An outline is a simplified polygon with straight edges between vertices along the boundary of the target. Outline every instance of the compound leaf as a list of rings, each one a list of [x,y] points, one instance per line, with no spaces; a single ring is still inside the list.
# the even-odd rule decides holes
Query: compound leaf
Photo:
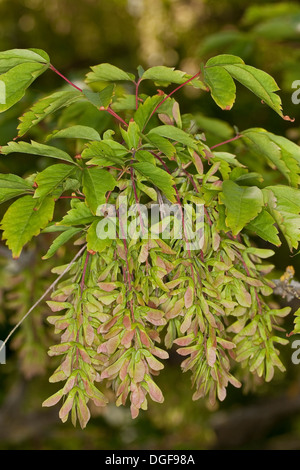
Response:
[[[222,54],[208,60],[206,64],[206,68],[215,67],[222,67],[229,73],[231,77],[239,82],[250,90],[284,119],[289,120],[288,116],[283,116],[281,99],[276,93],[279,89],[279,88],[275,80],[267,73],[252,66],[246,65],[243,60],[239,57],[227,54]]]

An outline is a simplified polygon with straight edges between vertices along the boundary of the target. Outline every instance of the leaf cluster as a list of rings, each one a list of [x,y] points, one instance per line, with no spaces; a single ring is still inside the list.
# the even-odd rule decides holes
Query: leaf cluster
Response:
[[[166,67],[138,68],[138,78],[110,64],[95,65],[86,77],[87,90],[59,91],[38,101],[20,119],[17,139],[0,149],[3,156],[18,153],[55,160],[43,170],[25,178],[11,174],[0,175],[0,202],[17,198],[8,208],[1,222],[3,237],[15,258],[19,257],[24,246],[39,233],[59,233],[42,258],[49,259],[76,236],[75,245],[86,245],[85,253],[72,267],[71,276],[58,286],[48,304],[55,314],[49,317],[61,342],[49,348],[49,356],[62,356],[61,364],[50,378],[51,382],[65,381],[65,386],[43,403],[50,407],[63,399],[59,417],[66,422],[70,413],[72,421],[85,427],[90,417],[88,401],[103,407],[107,402],[106,394],[94,385],[104,382],[115,391],[117,405],[125,405],[129,399],[133,419],[148,406],[148,398],[162,403],[163,395],[154,378],[164,366],[161,361],[168,358],[167,348],[176,347],[183,359],[182,370],[191,372],[195,400],[207,395],[212,402],[225,399],[228,383],[240,388],[244,370],[268,381],[272,379],[275,367],[285,371],[276,345],[288,342],[274,331],[284,332],[280,321],[291,309],[272,309],[266,300],[275,286],[266,276],[273,268],[262,261],[272,255],[274,251],[255,247],[254,236],[278,248],[284,239],[291,251],[298,248],[300,237],[300,150],[294,142],[260,128],[246,129],[213,147],[207,145],[204,132],[208,129],[218,135],[227,134],[228,128],[218,121],[199,116],[181,115],[179,104],[172,95],[185,84],[209,93],[218,106],[225,110],[231,109],[236,99],[236,80],[243,85],[284,119],[277,83],[265,72],[246,65],[238,56],[221,55],[208,60],[194,76]],[[38,75],[48,69],[55,70],[46,54],[37,50],[14,50],[0,53],[1,76],[8,87],[8,101],[0,111],[5,111],[24,95],[26,89]],[[107,113],[116,121],[101,134],[96,127],[77,124],[53,130],[42,142],[18,140],[50,115],[68,107],[76,109],[83,103],[90,103],[101,113]],[[249,171],[238,159],[242,151],[256,156],[277,173],[280,184],[266,184],[262,173]],[[169,95],[159,89],[152,97],[139,92],[145,79],[163,88],[172,84],[177,86]],[[161,221],[153,223],[141,207],[158,208]],[[70,199],[66,212],[57,219],[55,208],[65,198]],[[190,243],[188,227],[198,227],[197,246]],[[132,91],[121,95],[115,91],[124,81]],[[123,219],[124,198],[128,206],[137,209]],[[76,152],[67,151],[62,142],[76,142]],[[218,147],[226,142],[232,145],[232,153],[219,151]],[[202,208],[201,224],[195,205]],[[17,82],[18,94],[10,93]],[[175,207],[179,217],[167,210]]]

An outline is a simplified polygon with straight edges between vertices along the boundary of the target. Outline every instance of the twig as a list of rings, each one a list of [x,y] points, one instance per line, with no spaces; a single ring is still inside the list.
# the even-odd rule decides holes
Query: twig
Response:
[[[50,69],[63,79],[74,88],[81,92],[83,92],[83,90],[71,81],[60,72],[51,64],[50,65]],[[102,106],[98,109],[101,111],[106,111],[122,123],[127,127],[128,127],[128,124],[116,113],[109,107],[106,108]]]
[[[37,306],[48,294],[56,285],[65,274],[66,274],[77,259],[84,251],[86,249],[86,245],[84,245],[74,257],[72,260],[65,269],[58,277],[47,289],[42,295],[28,311],[22,318],[15,326],[8,335],[0,347],[0,353],[9,339],[18,328],[29,315]]]
[[[83,90],[72,82],[66,77],[62,74],[51,64],[50,65],[50,69],[53,71],[62,78],[73,87],[79,91],[82,92]]]
[[[187,80],[169,93],[155,108],[152,112],[149,119],[150,119],[160,106],[169,98],[176,92],[184,86],[190,82],[198,77],[201,73],[201,71],[199,71],[193,76],[189,79]]]
[[[210,147],[211,150],[218,147],[234,141],[240,139],[238,138],[244,137],[240,134],[236,135],[236,136],[232,138],[222,142],[214,145]]]

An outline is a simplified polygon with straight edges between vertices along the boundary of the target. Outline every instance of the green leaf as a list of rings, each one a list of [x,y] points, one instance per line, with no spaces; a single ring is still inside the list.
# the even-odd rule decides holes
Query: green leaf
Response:
[[[114,86],[112,83],[99,92],[94,92],[90,90],[83,90],[83,93],[88,100],[89,101],[95,106],[98,108],[102,107],[106,108],[111,104],[114,92]]]
[[[138,124],[139,128],[139,129],[143,130],[150,118],[155,109],[162,100],[163,100],[163,96],[158,95],[154,95],[156,96],[149,97],[141,104],[139,104],[139,106],[137,110],[134,115],[134,121]]]
[[[258,25],[253,28],[253,33],[257,37],[265,38],[271,40],[280,41],[293,40],[297,37],[299,37],[299,30],[300,14],[290,14],[289,10],[289,14],[283,15],[277,18],[273,18]],[[292,6],[294,5],[291,3],[289,4]]]
[[[31,139],[31,143],[23,142],[9,142],[7,146],[1,147],[1,154],[7,155],[15,152],[33,155],[41,156],[45,156],[66,161],[71,163],[76,164],[70,156],[65,152],[55,147],[42,144],[36,142]]]
[[[122,136],[130,150],[135,149],[138,147],[140,138],[140,129],[137,123],[133,121],[131,121],[127,129],[120,128],[122,135]]]
[[[51,114],[60,109],[68,106],[78,100],[82,98],[82,94],[78,91],[63,91],[57,92],[49,96],[38,101],[27,111],[19,118],[20,122],[18,126],[18,135],[19,137],[23,136],[26,132],[44,119]]]
[[[155,66],[146,70],[141,77],[144,81],[144,79],[148,79],[153,80],[157,84],[161,86],[167,86],[172,83],[177,84],[182,84],[191,78],[192,78],[192,75],[189,75],[182,71],[178,70],[174,70],[174,68],[163,66]],[[205,89],[205,85],[197,78],[194,78],[189,84],[195,86],[193,87]]]
[[[263,189],[264,198],[270,212],[284,236],[291,251],[293,248],[297,249],[300,239],[300,191],[297,189],[282,185],[278,185],[276,186],[270,186]]]
[[[182,118],[181,116],[179,103],[176,101],[175,101],[172,107],[172,117],[173,117],[178,128],[182,129]]]
[[[59,226],[55,224],[57,223],[54,222],[52,222],[48,224],[47,227],[42,230],[41,233],[52,233],[61,232],[67,230],[69,230],[69,228],[70,227],[61,225]]]
[[[106,112],[100,112],[96,107],[86,100],[81,100],[71,104],[69,107],[62,110],[58,120],[58,128],[65,128],[72,125],[80,125],[91,126],[99,131],[99,133],[104,131],[107,127],[111,120],[111,116]]]
[[[45,64],[50,63],[50,59],[48,55],[43,51],[39,49],[14,49],[0,52],[0,74],[5,73],[14,67],[21,64],[28,62],[35,62]]]
[[[210,90],[212,97],[216,103],[221,109],[226,110],[230,110],[235,102],[236,94],[236,87],[234,82],[229,73],[222,67],[218,66],[213,66],[215,67],[205,68],[204,72],[204,76],[205,82],[208,86]]]
[[[150,134],[147,134],[147,138],[150,142],[155,147],[161,152],[165,155],[170,158],[174,156],[176,154],[176,150],[172,143],[170,141],[165,138],[161,136],[154,133]]]
[[[205,67],[221,66],[225,65],[244,64],[244,62],[240,57],[232,55],[226,54],[222,54],[211,58],[207,61]]]
[[[159,188],[171,202],[175,202],[176,200],[175,198],[174,181],[171,175],[170,175],[165,171],[157,167],[150,163],[142,162],[144,163],[138,163],[132,164],[132,167],[136,169],[141,175],[145,177],[145,179],[149,181]]]
[[[112,103],[111,107],[114,111],[119,112],[121,111],[136,110],[136,96],[132,94],[133,95],[127,95],[120,97],[115,101]]]
[[[78,201],[74,201],[72,207],[63,218],[60,222],[57,223],[58,226],[70,226],[85,225],[91,223],[95,218],[89,208],[84,202]]]
[[[253,232],[262,239],[267,241],[277,246],[282,245],[278,236],[278,231],[274,224],[275,224],[275,220],[267,211],[263,209],[256,218],[252,220],[249,224],[247,224],[245,228]]]
[[[221,198],[226,207],[226,224],[232,231],[233,235],[237,235],[245,226],[261,212],[264,203],[263,199],[263,195],[261,191],[258,187],[241,187],[232,181],[230,180],[225,180],[222,185],[223,195]]]
[[[97,234],[97,226],[99,222],[99,220],[95,220],[91,225],[88,230],[87,233],[87,249],[94,252],[101,252],[111,245],[112,241],[113,240],[109,238],[103,239],[99,238]]]
[[[55,130],[47,136],[46,141],[56,138],[68,138],[83,139],[93,141],[100,141],[101,138],[98,132],[94,129],[92,127],[79,125],[75,125],[61,130]]]
[[[142,67],[140,64],[137,68],[139,78],[141,78],[143,75],[145,71],[143,67]]]
[[[216,51],[232,49],[232,45],[238,44],[237,48],[244,47],[242,48],[252,46],[252,39],[248,35],[248,34],[237,30],[229,29],[218,31],[215,33],[210,34],[203,38],[200,48],[198,49],[198,53],[200,57],[210,55]]]
[[[51,198],[46,198],[41,202],[28,195],[18,199],[9,207],[4,216],[1,223],[1,228],[3,231],[3,238],[12,252],[14,258],[18,258],[22,250],[23,246],[31,240],[33,236],[37,236],[53,217],[54,205],[54,200]]]
[[[98,212],[97,211],[98,207],[106,202],[105,196],[107,191],[113,190],[116,185],[116,181],[112,175],[108,171],[96,168],[85,168],[83,175],[83,192],[86,197],[86,203],[94,215]]]
[[[231,172],[230,177],[230,179],[234,181],[238,184],[242,186],[253,186],[261,184],[263,181],[261,174],[254,172],[250,172],[249,173],[247,169],[240,168],[236,168]]]
[[[236,155],[226,152],[216,152],[216,151],[213,153],[214,157],[214,161],[218,162],[218,161],[227,163],[229,168],[231,167],[235,167],[231,172],[231,173],[230,177],[235,172],[237,168],[241,170],[243,169],[243,165],[237,160]]]
[[[50,247],[46,254],[41,258],[44,259],[48,259],[54,255],[58,249],[66,243],[76,234],[82,231],[82,229],[80,228],[71,227],[59,235],[57,237],[53,242]]]
[[[73,166],[62,164],[56,164],[48,167],[41,172],[36,175],[35,182],[38,186],[35,191],[34,198],[38,198],[43,197],[56,190],[61,184],[62,186],[63,181],[69,177],[74,173],[75,169]],[[63,192],[63,186],[60,191]]]
[[[243,25],[250,26],[264,20],[267,20],[276,17],[280,18],[284,15],[288,14],[292,14],[300,12],[299,4],[290,2],[280,2],[278,3],[256,4],[248,7],[243,17]]]
[[[300,148],[298,145],[283,137],[279,136],[260,128],[252,128],[242,132],[243,137],[242,137],[247,146],[259,157],[264,156],[273,169],[278,169],[285,177],[291,185],[296,187],[300,182]]]
[[[140,162],[148,162],[154,164],[152,165],[156,165],[156,161],[154,156],[148,151],[144,150],[138,150],[135,154],[135,158]]]
[[[146,70],[142,75],[142,79],[148,79],[152,80],[157,83],[158,82],[163,84],[167,86],[171,83],[180,84],[184,83],[189,78],[185,72],[178,70],[174,70],[174,68],[163,66],[155,66]]]
[[[93,165],[95,164],[99,166],[108,166],[116,164],[123,166],[124,164],[122,157],[129,153],[127,148],[117,142],[113,141],[106,140],[99,142],[93,142],[89,144],[82,153],[82,158],[87,159],[92,158],[88,163]]]
[[[139,181],[139,178],[137,181],[137,187],[149,197],[150,197],[150,199],[156,202],[157,200],[157,193],[153,187],[148,187],[150,186],[145,185]],[[144,179],[143,178],[142,175],[140,178]]]
[[[86,163],[89,165],[93,165],[97,166],[101,168],[107,167],[115,165],[122,167],[124,167],[125,164],[124,161],[116,157],[112,157],[105,156],[101,157],[94,157]]]
[[[241,58],[231,55],[223,54],[208,60],[205,67],[223,67],[232,77],[250,90],[256,95],[265,103],[268,105],[282,117],[288,120],[288,117],[283,117],[282,110],[281,99],[275,92],[279,90],[279,88],[275,80],[270,75],[263,71],[254,67],[245,64]]]
[[[212,134],[214,136],[218,137],[219,141],[223,141],[231,138],[234,134],[233,128],[230,125],[230,124],[219,119],[208,117],[204,115],[196,113],[193,117],[195,120],[201,131],[208,135]]]
[[[105,156],[121,158],[128,154],[129,152],[127,148],[118,142],[110,139],[106,139],[99,142],[92,142],[87,144],[86,148],[82,153],[82,158],[89,158],[99,156]]]
[[[15,66],[0,76],[0,82],[4,83],[5,89],[5,103],[0,105],[0,112],[4,112],[11,107],[16,103],[22,99],[24,95],[26,90],[36,78],[44,72],[48,68],[48,64],[43,64],[36,62],[27,62]]]
[[[92,83],[102,81],[112,81],[110,82],[119,81],[134,81],[135,79],[134,75],[127,73],[119,68],[115,66],[108,63],[105,63],[91,67],[92,71],[87,74],[86,79],[86,83]]]
[[[194,142],[193,138],[188,134],[182,130],[173,126],[169,125],[164,125],[151,129],[151,131],[146,135],[150,137],[154,134],[179,142],[188,147],[195,148],[193,149],[197,150],[197,146]]]
[[[22,178],[16,175],[12,174],[0,174],[0,204],[10,199],[23,194],[29,191],[33,191],[32,185]]]
[[[38,48],[29,48],[28,51],[29,51],[36,54],[38,57],[35,59],[39,62],[41,62],[48,63],[50,66],[50,58],[48,54],[43,50]]]

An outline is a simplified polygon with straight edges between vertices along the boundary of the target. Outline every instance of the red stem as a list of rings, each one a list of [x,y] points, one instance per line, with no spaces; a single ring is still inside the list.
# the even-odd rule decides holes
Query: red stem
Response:
[[[212,226],[212,222],[210,218],[209,214],[205,206],[203,206],[204,208],[204,212],[207,218],[209,225]]]
[[[83,92],[83,90],[76,85],[67,78],[62,74],[51,64],[50,65],[50,69],[53,71],[62,78],[69,84],[76,89],[81,92]],[[127,127],[128,127],[128,124],[117,114],[110,108],[99,107],[101,111],[104,110],[106,111],[114,117],[121,122]]]
[[[182,167],[183,172],[185,173],[188,178],[194,189],[197,193],[199,192],[195,182],[192,176],[189,172],[187,172],[185,168]]]
[[[72,82],[69,80],[62,74],[51,64],[50,65],[50,69],[55,72],[55,73],[61,77],[68,83],[73,87],[79,91],[82,92],[83,90],[77,86]]]
[[[127,127],[128,127],[128,124],[116,113],[110,108],[109,107],[107,108],[101,107],[100,110],[104,110],[106,111],[114,117],[123,124]]]
[[[242,137],[242,135],[238,135],[228,140],[222,142],[211,147],[210,148],[210,149],[214,149],[215,148],[226,144],[236,140]]]
[[[199,71],[192,77],[180,85],[167,95],[156,107],[151,114],[149,120],[152,116],[163,103],[176,92],[181,88],[193,80],[202,73]]]

